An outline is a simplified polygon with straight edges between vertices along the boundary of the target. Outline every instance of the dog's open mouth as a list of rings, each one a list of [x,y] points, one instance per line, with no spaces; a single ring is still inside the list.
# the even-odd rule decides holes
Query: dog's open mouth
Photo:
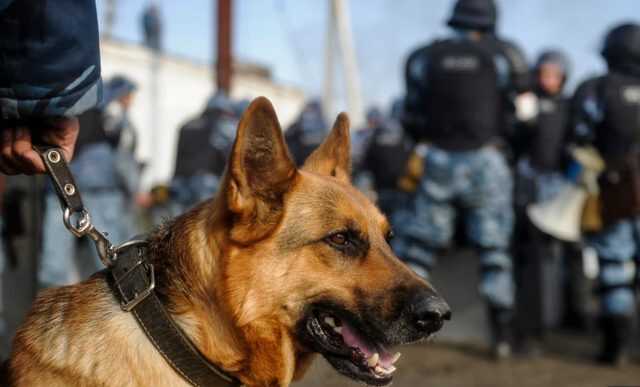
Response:
[[[391,382],[393,373],[396,369],[394,365],[400,357],[400,353],[394,353],[390,351],[381,344],[366,336],[363,332],[336,315],[325,311],[314,311],[306,320],[306,329],[309,336],[314,342],[315,349],[319,352],[331,363],[334,368],[343,374],[354,379],[359,380],[371,385],[385,385]]]

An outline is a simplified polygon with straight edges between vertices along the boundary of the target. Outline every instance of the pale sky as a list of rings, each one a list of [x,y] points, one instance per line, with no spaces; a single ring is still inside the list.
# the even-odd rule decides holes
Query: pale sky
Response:
[[[234,53],[238,58],[266,65],[272,70],[276,81],[300,87],[311,96],[318,96],[322,90],[327,8],[327,0],[234,0]],[[453,0],[351,0],[349,6],[365,105],[382,104],[385,109],[391,99],[403,93],[402,69],[404,61],[410,50],[448,33],[445,22],[450,13]],[[598,54],[603,34],[616,22],[640,20],[640,3],[636,0],[498,0],[499,12],[498,30],[500,35],[514,41],[524,49],[530,61],[544,48],[553,47],[566,51],[572,60],[573,70],[570,80],[571,86],[586,76],[603,70],[603,63]],[[164,18],[165,47],[168,52],[206,62],[211,61],[213,49],[212,28],[215,0],[159,0]],[[142,41],[139,19],[141,11],[149,0],[117,0],[117,20],[113,35],[129,41]],[[339,96],[345,96],[338,79],[336,91]],[[101,19],[103,0],[98,0],[98,15]],[[344,98],[340,98],[337,105],[344,104]]]

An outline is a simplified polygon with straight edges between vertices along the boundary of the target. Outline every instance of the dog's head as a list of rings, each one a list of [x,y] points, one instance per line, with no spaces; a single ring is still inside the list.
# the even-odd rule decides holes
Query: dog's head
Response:
[[[354,379],[374,385],[385,385],[391,381],[398,355],[391,351],[393,346],[426,338],[438,330],[450,315],[449,307],[431,286],[405,266],[393,253],[388,243],[393,234],[388,221],[373,204],[350,184],[350,145],[348,117],[344,114],[339,115],[328,138],[307,160],[302,168],[296,168],[287,148],[274,110],[268,100],[259,97],[249,107],[241,120],[219,201],[224,207],[228,230],[224,264],[225,292],[236,325],[244,330],[260,351],[275,352],[293,362],[292,375],[299,376],[302,359],[312,352],[320,353],[340,372]]]

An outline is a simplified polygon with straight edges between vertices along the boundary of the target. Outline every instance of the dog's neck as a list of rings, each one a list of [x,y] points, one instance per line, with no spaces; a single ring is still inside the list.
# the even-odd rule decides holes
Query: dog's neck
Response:
[[[151,258],[156,269],[157,283],[156,289],[172,316],[203,354],[212,362],[247,385],[285,386],[302,373],[311,360],[310,354],[296,355],[296,350],[280,331],[267,331],[259,323],[240,326],[235,322],[232,307],[226,303],[224,269],[228,235],[223,212],[216,208],[216,202],[205,202],[161,227],[150,236]],[[269,350],[269,355],[261,354],[259,364],[256,364],[255,353]],[[271,357],[271,362],[263,359]]]

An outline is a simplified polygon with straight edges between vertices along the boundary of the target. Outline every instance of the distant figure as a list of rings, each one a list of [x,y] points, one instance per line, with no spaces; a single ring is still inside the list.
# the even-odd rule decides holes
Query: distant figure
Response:
[[[407,206],[409,195],[398,187],[398,181],[407,163],[412,147],[412,142],[405,134],[397,116],[391,115],[388,119],[384,119],[382,113],[378,111],[377,119],[369,118],[372,132],[363,156],[361,169],[370,172],[373,178],[373,186],[377,195],[377,206],[392,220],[397,209]]]
[[[375,130],[385,125],[386,118],[378,107],[375,106],[368,109],[366,113],[366,125],[362,128],[359,129],[352,134],[351,147],[353,170],[358,171],[365,167],[363,165],[365,156],[373,138]]]
[[[515,266],[518,289],[518,323],[522,353],[533,354],[538,353],[547,326],[559,320],[560,305],[562,300],[561,273],[565,245],[535,228],[529,220],[526,211],[528,205],[553,199],[567,185],[567,179],[564,174],[569,130],[569,101],[563,92],[569,73],[569,63],[567,58],[562,52],[551,50],[542,53],[538,58],[533,69],[534,91],[537,101],[537,113],[530,119],[521,123],[514,136],[514,146],[517,163],[515,201],[516,215],[516,231],[514,239]]]
[[[618,365],[626,361],[631,342],[633,317],[637,307],[634,287],[638,270],[633,260],[638,258],[640,249],[640,147],[640,24],[623,24],[612,29],[605,38],[602,54],[608,65],[607,74],[586,80],[577,88],[572,103],[572,128],[578,144],[593,144],[606,162],[606,167],[599,182],[600,188],[601,210],[605,227],[602,231],[588,238],[589,244],[597,250],[600,264],[601,328],[604,340],[598,360],[607,364]]]
[[[378,202],[378,200],[373,173],[365,164],[365,157],[374,135],[377,128],[383,126],[385,118],[379,108],[374,106],[368,109],[366,116],[366,123],[364,127],[359,128],[352,133],[351,140],[352,178],[353,184],[373,202]]]
[[[104,111],[103,116],[104,130],[108,140],[116,153],[116,166],[121,177],[125,179],[124,185],[127,189],[127,205],[130,209],[122,216],[127,218],[128,235],[134,235],[140,232],[135,225],[136,221],[134,217],[135,203],[140,200],[141,193],[140,188],[143,165],[135,157],[138,144],[138,134],[129,114],[134,102],[137,85],[131,80],[121,75],[117,75],[105,82],[102,106]]]
[[[138,139],[137,132],[130,119],[129,113],[134,100],[137,86],[133,81],[121,75],[116,75],[104,83],[104,93],[101,105],[105,111],[104,124],[105,132],[110,142],[114,148],[122,150],[133,155],[137,147]]]
[[[306,104],[297,120],[294,123],[285,133],[285,139],[297,165],[301,165],[311,153],[324,139],[328,132],[327,124],[325,120],[320,102],[316,100],[312,100]]]
[[[510,114],[517,97],[528,89],[529,69],[523,54],[516,46],[495,36],[496,8],[493,0],[458,0],[448,23],[454,31],[451,37],[433,42],[412,52],[406,63],[406,95],[403,125],[416,141],[427,143],[423,176],[410,209],[396,220],[397,230],[393,245],[397,252],[419,273],[426,276],[432,269],[439,254],[450,245],[458,216],[463,216],[466,233],[479,255],[481,266],[480,292],[488,301],[493,351],[498,359],[511,354],[512,328],[514,304],[514,286],[509,248],[514,219],[512,204],[512,176],[505,158],[496,145],[503,134],[505,115]]]
[[[153,50],[158,51],[162,51],[162,24],[160,12],[158,5],[154,2],[151,2],[145,9],[142,15],[141,19],[144,35],[144,39],[145,45]]]
[[[214,195],[218,188],[223,171],[234,140],[238,122],[237,107],[228,96],[220,91],[209,99],[203,112],[196,118],[188,122],[180,129],[174,177],[171,183],[171,191],[172,201],[178,205],[177,212],[179,213],[189,208],[195,204]]]

